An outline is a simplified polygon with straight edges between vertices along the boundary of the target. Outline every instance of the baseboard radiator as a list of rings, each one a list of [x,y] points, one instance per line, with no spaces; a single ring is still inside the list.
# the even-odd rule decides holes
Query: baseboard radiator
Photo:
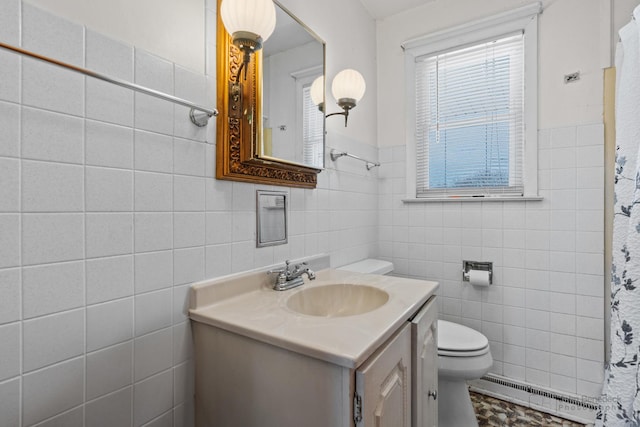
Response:
[[[496,375],[492,374],[487,374],[480,379],[482,380],[526,392],[530,394],[549,398],[571,405],[594,411],[598,411],[598,405],[595,398],[582,398],[578,396],[566,394],[556,391],[545,389],[541,387],[520,382]]]

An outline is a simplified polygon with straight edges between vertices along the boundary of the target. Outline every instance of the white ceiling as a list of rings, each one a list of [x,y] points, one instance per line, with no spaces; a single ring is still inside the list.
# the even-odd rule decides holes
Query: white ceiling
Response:
[[[436,0],[360,0],[364,6],[372,16],[374,19],[381,19],[416,7]]]

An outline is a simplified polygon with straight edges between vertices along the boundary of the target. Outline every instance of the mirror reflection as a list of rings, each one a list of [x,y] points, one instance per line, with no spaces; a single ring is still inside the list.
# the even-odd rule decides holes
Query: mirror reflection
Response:
[[[257,190],[257,234],[257,247],[261,247],[285,244],[287,243],[287,193],[274,191]]]
[[[324,168],[324,115],[314,103],[311,97],[311,85],[316,78],[324,75],[324,43],[313,33],[276,2],[276,27],[273,34],[263,48],[263,134],[257,151],[260,158],[280,160],[316,168]]]

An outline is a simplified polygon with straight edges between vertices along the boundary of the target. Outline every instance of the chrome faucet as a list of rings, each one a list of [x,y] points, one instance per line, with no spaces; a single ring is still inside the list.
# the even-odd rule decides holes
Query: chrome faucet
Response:
[[[312,270],[308,268],[306,262],[294,265],[293,268],[290,268],[290,261],[286,260],[284,269],[270,270],[266,273],[271,274],[277,274],[273,289],[278,291],[282,291],[294,288],[303,284],[304,282],[302,276],[303,274],[307,274],[309,280],[314,280],[316,276]]]

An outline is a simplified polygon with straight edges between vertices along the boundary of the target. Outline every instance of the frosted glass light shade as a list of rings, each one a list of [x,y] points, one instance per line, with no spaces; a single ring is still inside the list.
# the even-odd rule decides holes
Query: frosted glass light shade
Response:
[[[353,99],[357,103],[364,95],[366,88],[366,84],[364,78],[358,71],[351,69],[345,69],[338,73],[333,80],[332,85],[332,93],[335,99],[339,101],[342,99]]]
[[[311,86],[310,93],[312,100],[315,105],[321,105],[324,101],[324,76],[320,76],[314,80]]]
[[[263,43],[273,33],[276,22],[276,13],[274,4],[272,0],[223,0],[220,8],[221,18],[227,31],[232,35],[238,32],[248,32],[253,33],[261,37]]]

